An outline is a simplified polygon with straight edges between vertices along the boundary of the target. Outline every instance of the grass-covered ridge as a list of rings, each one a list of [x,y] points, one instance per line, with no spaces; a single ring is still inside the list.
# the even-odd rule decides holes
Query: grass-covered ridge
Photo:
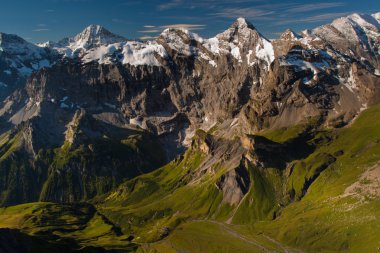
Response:
[[[114,189],[125,180],[138,176],[164,164],[165,158],[165,154],[157,141],[145,135],[132,135],[122,139],[99,139],[73,147],[66,143],[61,147],[54,150],[52,160],[49,166],[49,175],[41,190],[40,200],[45,201],[56,201],[71,202],[87,200],[101,194],[106,193]],[[63,189],[65,191],[63,195],[58,193]]]
[[[333,251],[376,252],[380,245],[380,206],[379,195],[373,196],[376,192],[369,194],[365,192],[372,183],[379,184],[375,177],[363,183],[359,183],[353,191],[349,191],[352,185],[359,181],[363,173],[370,170],[375,170],[379,166],[380,156],[380,106],[375,106],[360,115],[351,126],[335,131],[329,131],[328,135],[332,140],[327,144],[319,145],[315,152],[303,161],[296,162],[296,174],[290,177],[289,183],[296,181],[297,177],[309,178],[310,171],[319,166],[324,159],[330,160],[332,155],[336,157],[335,161],[322,171],[312,184],[302,200],[293,203],[282,211],[281,216],[273,222],[268,222],[256,225],[262,229],[269,232],[274,236],[286,243],[302,247],[311,251]]]
[[[170,220],[174,217],[189,221],[197,219],[215,220],[219,222],[241,224],[238,228],[249,234],[263,233],[285,245],[309,251],[344,251],[360,252],[360,248],[364,248],[371,252],[379,247],[380,236],[378,228],[380,223],[378,219],[380,212],[378,198],[370,198],[344,194],[347,188],[359,180],[361,174],[380,160],[380,106],[375,106],[361,114],[351,125],[341,129],[325,129],[317,128],[312,125],[297,126],[292,129],[277,130],[262,135],[292,151],[282,151],[281,155],[272,154],[271,159],[290,156],[285,168],[259,168],[252,163],[248,168],[252,183],[249,191],[238,206],[230,206],[222,201],[223,195],[215,185],[218,179],[226,170],[222,164],[215,163],[216,173],[212,175],[206,174],[194,184],[191,182],[172,191],[163,191],[162,189],[170,186],[167,175],[174,175],[178,178],[172,182],[187,182],[179,179],[186,178],[182,173],[190,173],[183,168],[191,152],[189,151],[181,162],[173,163],[152,174],[151,183],[140,183],[147,187],[153,187],[147,198],[142,197],[143,187],[139,191],[139,201],[134,201],[134,193],[110,197],[98,206],[110,216],[117,215],[123,220],[122,212],[144,214],[146,219],[154,223],[147,227],[145,222],[137,223],[140,229],[131,233],[141,233],[140,242],[153,238],[143,238],[147,234],[152,234],[152,227],[159,229],[167,226],[175,236],[177,230],[164,222],[160,223],[148,218],[152,214],[152,210],[164,209],[171,210],[158,220]],[[300,155],[294,154],[301,141],[305,142],[310,149]],[[208,209],[197,206],[198,202],[207,203]],[[143,180],[151,176],[146,175],[135,180]],[[171,241],[173,237],[169,236],[166,240]],[[200,235],[205,227],[198,231]],[[368,227],[368,222],[374,222]]]
[[[7,228],[18,230],[35,238],[33,241],[38,241],[46,244],[46,248],[42,245],[26,245],[34,252],[52,252],[50,247],[54,245],[54,250],[60,251],[60,247],[63,252],[72,252],[80,250],[84,252],[104,252],[104,248],[116,250],[123,250],[123,252],[135,251],[136,246],[130,242],[129,238],[120,234],[119,230],[103,216],[96,212],[95,208],[88,204],[63,204],[45,203],[41,202],[39,203],[31,203],[0,209],[0,229]]]
[[[35,138],[29,132],[29,124],[0,135],[0,206],[5,206],[38,201],[73,202],[88,200],[98,195],[104,194],[114,189],[126,179],[130,179],[153,170],[165,164],[166,160],[166,154],[157,138],[145,132],[128,130],[110,137],[106,135],[95,138],[83,138],[75,144],[65,141],[63,145],[39,148],[38,141],[39,131]]]

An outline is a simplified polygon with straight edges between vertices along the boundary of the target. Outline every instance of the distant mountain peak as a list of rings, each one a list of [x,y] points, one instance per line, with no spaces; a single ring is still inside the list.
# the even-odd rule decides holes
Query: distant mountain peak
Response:
[[[238,17],[234,23],[233,23],[231,27],[233,28],[244,29],[246,28],[255,29],[255,28],[252,23],[251,23],[244,18],[243,17],[239,17],[239,19]]]
[[[22,57],[17,57],[18,59],[22,58],[35,57],[39,58],[41,54],[43,54],[44,49],[40,48],[37,46],[31,43],[16,35],[12,34],[0,33],[0,52],[5,51],[9,54],[14,54],[19,55]]]
[[[264,37],[260,34],[259,34],[255,27],[248,21],[244,18],[240,17],[236,19],[236,20],[228,29],[221,33],[216,36],[218,38],[224,40],[231,41],[235,41],[240,40],[237,38],[241,38],[244,41],[249,40],[252,34],[256,34],[256,37]]]
[[[163,38],[166,40],[174,42],[180,38],[186,38],[188,39],[195,40],[201,43],[203,42],[203,38],[197,34],[192,32],[187,29],[183,28],[167,28],[161,33],[159,37]]]
[[[87,27],[81,32],[74,37],[68,40],[70,44],[75,44],[84,48],[87,48],[99,46],[105,44],[109,44],[121,42],[126,40],[124,37],[114,34],[105,28],[99,25],[94,25],[94,24]]]
[[[8,44],[22,44],[29,43],[26,41],[22,38],[16,35],[3,33],[0,32],[0,46],[2,46]]]
[[[294,32],[294,31],[290,29],[287,29],[281,34],[280,39],[285,40],[291,40],[303,38],[298,34]]]
[[[373,16],[380,24],[380,12],[372,14],[372,18]]]

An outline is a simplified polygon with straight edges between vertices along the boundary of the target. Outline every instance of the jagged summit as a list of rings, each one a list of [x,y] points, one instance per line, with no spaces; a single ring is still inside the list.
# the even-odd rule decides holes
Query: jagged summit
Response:
[[[357,57],[359,60],[364,59],[368,59],[376,70],[380,67],[378,59],[378,54],[380,47],[380,29],[379,14],[373,14],[371,15],[354,13],[350,15],[336,19],[330,25],[323,25],[312,30],[308,36],[318,38],[334,46],[338,50]]]
[[[356,37],[361,35],[361,31],[369,30],[373,32],[379,32],[380,30],[380,25],[379,20],[376,19],[376,15],[370,15],[354,13],[348,16],[339,18],[334,20],[331,25],[341,32],[342,34],[350,36],[346,38],[351,39],[352,39],[352,35]]]
[[[238,17],[234,23],[233,23],[231,27],[236,28],[243,29],[245,28],[256,29],[253,25],[253,24],[248,21],[244,18],[243,17],[239,17],[239,19]]]
[[[183,28],[167,28],[160,34],[159,38],[161,38],[167,40],[178,40],[178,37],[181,37],[194,40],[201,42],[203,41],[203,38],[197,34],[192,32],[187,29]]]
[[[347,17],[359,25],[364,27],[367,29],[376,31],[380,31],[380,25],[379,20],[378,20],[372,15],[355,13]]]
[[[105,28],[99,25],[90,25],[81,32],[75,36],[70,38],[66,38],[62,40],[57,43],[45,43],[47,47],[53,48],[55,50],[67,57],[73,57],[77,55],[84,55],[82,53],[95,48],[108,47],[113,44],[125,42],[128,41],[123,37],[115,34],[111,32]]]
[[[280,39],[283,40],[290,40],[299,39],[303,37],[301,36],[293,31],[294,30],[288,29],[286,30],[281,34]]]
[[[16,35],[3,33],[0,33],[0,72],[7,73],[12,73],[12,71],[17,72],[22,76],[27,76],[34,70],[50,65],[50,52],[47,48],[41,47],[31,43]],[[2,61],[7,63],[4,65],[1,64]]]
[[[372,14],[372,18],[373,16],[380,24],[380,12]]]
[[[3,33],[0,32],[0,46],[3,46],[9,44],[20,44],[27,43],[24,39],[16,35],[11,34]]]
[[[221,33],[216,36],[219,39],[226,41],[239,41],[244,43],[245,42],[249,41],[254,38],[264,37],[259,33],[253,25],[244,18],[240,17],[228,28],[228,29]]]
[[[105,28],[99,25],[91,25],[87,27],[81,32],[74,37],[70,39],[69,38],[69,42],[77,44],[83,45],[84,48],[88,48],[94,46],[98,46],[104,44],[108,44],[117,43],[125,40],[125,38],[121,36],[117,35],[114,34]]]

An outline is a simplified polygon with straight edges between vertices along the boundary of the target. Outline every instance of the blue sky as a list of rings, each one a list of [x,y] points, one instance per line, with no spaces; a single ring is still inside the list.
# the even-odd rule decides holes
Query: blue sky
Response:
[[[134,0],[2,0],[0,7],[0,32],[17,34],[30,41],[39,42],[50,40],[57,41],[62,38],[75,35],[85,27],[91,24],[99,24],[114,32],[130,39],[145,37],[153,37],[166,27],[184,26],[205,37],[210,37],[224,30],[239,16],[243,16],[256,26],[259,31],[269,38],[277,38],[278,34],[288,28],[298,31],[331,22],[335,18],[355,12],[362,13],[371,13],[380,12],[380,0],[332,0],[320,1],[292,0],[288,1],[280,0],[169,0],[162,1],[156,0],[138,1]]]

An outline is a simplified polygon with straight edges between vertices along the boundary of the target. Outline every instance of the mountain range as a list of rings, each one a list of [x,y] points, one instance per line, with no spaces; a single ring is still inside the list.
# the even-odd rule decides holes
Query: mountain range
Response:
[[[98,25],[90,25],[77,35],[60,41],[33,44],[15,35],[0,33],[0,207],[0,252],[59,252],[343,252],[377,252],[380,246],[380,165],[380,13],[370,15],[354,14],[337,19],[330,24],[297,33],[289,29],[273,40],[268,40],[247,20],[239,17],[226,31],[207,39],[184,29],[166,29],[153,41],[132,41],[115,34]]]

